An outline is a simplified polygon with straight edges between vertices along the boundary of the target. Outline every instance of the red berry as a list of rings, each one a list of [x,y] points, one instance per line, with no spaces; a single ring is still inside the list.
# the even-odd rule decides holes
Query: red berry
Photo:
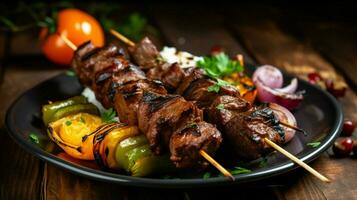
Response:
[[[340,157],[345,157],[349,156],[352,151],[354,142],[353,141],[351,138],[340,138],[336,140],[333,147],[333,151],[335,155],[335,156]]]
[[[338,83],[336,84],[332,81],[334,80],[328,79],[326,81],[325,79],[325,84],[327,91],[331,93],[331,94],[337,98],[338,97],[342,97],[344,96],[346,91],[346,87],[344,83],[340,82],[336,82]]]
[[[355,123],[353,121],[349,120],[345,119],[347,120],[344,120],[343,127],[341,134],[343,136],[351,136],[354,131],[356,127]]]
[[[312,72],[314,73],[309,73],[308,75],[308,79],[310,83],[315,84],[319,81],[323,80],[322,79],[322,77],[316,72]]]
[[[223,52],[223,48],[221,46],[217,45],[216,45],[212,47],[211,50],[211,55],[215,55],[220,53]]]

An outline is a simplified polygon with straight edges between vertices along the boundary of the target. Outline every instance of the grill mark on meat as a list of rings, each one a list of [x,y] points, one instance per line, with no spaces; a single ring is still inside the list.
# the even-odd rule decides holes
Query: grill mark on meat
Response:
[[[106,80],[112,76],[112,72],[106,72],[99,74],[98,79],[97,77],[95,83],[97,84],[101,84]]]
[[[102,50],[98,48],[94,49],[93,50],[86,53],[81,57],[81,60],[82,62],[87,60],[92,57],[96,54],[97,54]]]
[[[264,107],[266,108],[259,109],[253,112],[252,115],[253,117],[257,117],[257,116],[265,118],[267,121],[267,123],[270,123],[275,131],[279,133],[280,136],[284,141],[285,135],[284,129],[280,126],[279,120],[276,117],[273,112],[273,110],[268,107]]]
[[[116,93],[116,88],[119,87],[119,84],[115,82],[112,82],[107,92],[107,96],[110,101],[112,102],[114,101],[114,97]]]
[[[158,95],[154,93],[145,91],[143,95],[143,101],[148,104],[149,104],[150,108],[150,112],[154,112],[160,109],[161,108],[169,102],[173,100],[173,99],[180,98],[180,96],[176,95],[168,95],[164,96]]]

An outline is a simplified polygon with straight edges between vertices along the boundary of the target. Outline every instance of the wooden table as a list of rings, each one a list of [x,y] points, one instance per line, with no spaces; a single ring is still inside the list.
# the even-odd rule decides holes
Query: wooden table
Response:
[[[333,12],[342,13],[341,8],[329,7],[316,13],[314,9],[303,9],[304,15],[300,15],[302,11],[299,7],[295,9],[288,9],[284,6],[238,5],[227,7],[219,7],[201,8],[197,6],[175,6],[152,6],[148,5],[138,8],[149,16],[150,23],[156,27],[160,34],[156,41],[160,45],[175,46],[179,49],[186,50],[198,55],[207,54],[213,45],[220,45],[232,56],[238,53],[244,54],[246,62],[257,64],[272,64],[303,78],[309,72],[318,71],[327,76],[336,76],[345,80],[349,86],[346,96],[339,100],[343,108],[345,116],[357,121],[357,99],[356,95],[357,75],[357,27],[349,19],[349,15],[338,16],[327,22],[321,17]],[[224,196],[228,199],[253,199],[257,198],[276,199],[357,199],[357,160],[352,158],[338,159],[330,158],[327,153],[311,163],[312,167],[331,178],[333,182],[329,184],[323,183],[300,168],[287,174],[254,183],[227,187],[223,187],[179,190],[162,190],[131,188],[90,180],[70,173],[42,161],[20,148],[6,133],[4,126],[4,116],[9,105],[22,93],[40,82],[65,71],[46,61],[40,54],[39,45],[35,37],[26,33],[13,35],[10,42],[6,45],[4,34],[0,36],[1,54],[8,52],[5,46],[11,46],[11,54],[6,56],[4,62],[6,66],[4,79],[0,87],[1,122],[0,143],[0,199],[156,199],[218,199]]]

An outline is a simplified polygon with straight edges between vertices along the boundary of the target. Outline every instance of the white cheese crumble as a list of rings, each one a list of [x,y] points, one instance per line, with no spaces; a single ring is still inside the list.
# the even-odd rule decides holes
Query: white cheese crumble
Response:
[[[197,61],[203,60],[203,57],[195,56],[187,52],[183,51],[178,51],[176,48],[172,47],[167,47],[165,46],[160,53],[161,57],[167,62],[171,64],[176,63],[177,63],[183,68],[192,67],[196,67],[197,65],[196,66]]]

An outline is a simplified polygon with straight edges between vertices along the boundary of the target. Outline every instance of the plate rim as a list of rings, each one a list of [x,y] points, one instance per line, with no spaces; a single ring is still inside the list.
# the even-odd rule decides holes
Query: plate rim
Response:
[[[178,188],[199,187],[203,187],[215,185],[229,185],[255,181],[289,172],[300,167],[291,161],[287,161],[273,167],[264,168],[264,170],[258,169],[251,173],[245,174],[235,175],[235,180],[233,181],[225,177],[214,177],[207,179],[200,178],[186,179],[163,179],[139,177],[135,177],[127,175],[117,174],[89,168],[84,166],[78,165],[59,158],[43,150],[17,134],[13,127],[10,126],[10,116],[15,106],[22,98],[42,84],[50,80],[66,76],[65,72],[49,78],[37,84],[24,92],[15,99],[7,110],[5,118],[5,125],[8,135],[25,150],[40,159],[60,168],[80,176],[95,180],[131,186],[150,188]],[[298,78],[298,81],[313,87],[321,92],[330,100],[337,115],[333,127],[331,127],[331,131],[324,137],[322,145],[314,149],[308,154],[304,156],[296,156],[301,160],[308,163],[317,158],[332,145],[333,141],[337,138],[342,129],[343,115],[340,103],[330,94],[326,91],[321,89],[314,85],[310,84],[306,81]],[[290,77],[292,76],[284,72],[283,73],[284,76]]]

